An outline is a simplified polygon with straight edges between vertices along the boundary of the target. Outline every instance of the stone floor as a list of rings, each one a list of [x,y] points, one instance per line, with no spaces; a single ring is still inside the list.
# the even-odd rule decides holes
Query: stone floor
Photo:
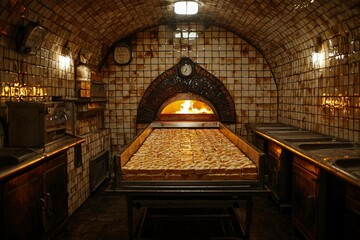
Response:
[[[109,240],[118,239],[116,240],[128,239],[126,205],[125,197],[117,193],[105,191],[106,186],[102,186],[99,190],[88,199],[69,219],[62,230],[56,235],[55,240],[67,239],[72,240],[84,239],[89,240]],[[251,228],[251,240],[298,240],[302,238],[295,232],[291,220],[290,214],[281,214],[279,210],[268,197],[253,197],[253,222]],[[135,212],[135,218],[140,215],[141,209]],[[195,239],[210,239],[208,238],[198,237]],[[164,239],[174,239],[173,237],[169,237]],[[179,229],[186,229],[184,228],[180,225]],[[207,228],[212,229],[211,224]],[[237,238],[228,238],[231,239],[239,239]]]

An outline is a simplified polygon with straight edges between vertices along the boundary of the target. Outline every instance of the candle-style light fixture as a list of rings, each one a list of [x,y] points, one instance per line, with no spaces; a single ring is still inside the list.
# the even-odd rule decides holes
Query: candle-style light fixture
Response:
[[[60,64],[60,68],[66,70],[64,69],[68,69],[70,67],[71,61],[72,56],[68,41],[66,41],[66,42],[62,48],[61,51],[61,53],[59,57]]]
[[[176,14],[183,15],[194,15],[198,13],[198,8],[199,4],[197,2],[193,1],[178,1],[180,2],[175,2],[174,7],[174,11]]]

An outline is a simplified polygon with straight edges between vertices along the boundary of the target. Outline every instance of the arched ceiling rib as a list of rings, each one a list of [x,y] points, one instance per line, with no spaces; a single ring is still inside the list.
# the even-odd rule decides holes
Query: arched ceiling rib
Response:
[[[141,30],[161,24],[188,21],[196,21],[223,27],[241,36],[264,54],[271,65],[275,62],[275,56],[281,55],[285,58],[297,52],[303,42],[312,41],[319,34],[325,32],[328,36],[351,30],[359,17],[360,5],[358,0],[219,0],[200,0],[200,9],[198,15],[194,17],[176,16],[173,11],[173,4],[176,0],[100,0],[96,1],[88,0],[39,0],[35,1],[25,0],[10,0],[3,3],[1,7],[11,15],[14,29],[21,24],[23,18],[29,21],[38,21],[61,37],[68,38],[72,43],[80,48],[88,48],[100,52],[103,46],[109,47],[117,41]],[[2,31],[7,30],[12,27],[0,25]]]

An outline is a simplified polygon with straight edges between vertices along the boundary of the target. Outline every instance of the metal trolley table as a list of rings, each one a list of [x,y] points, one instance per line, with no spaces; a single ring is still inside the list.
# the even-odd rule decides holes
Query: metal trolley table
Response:
[[[141,206],[147,208],[196,208],[200,207],[219,208],[234,208],[234,206],[239,206],[241,202],[245,202],[245,220],[242,229],[245,240],[250,238],[250,228],[252,216],[252,199],[254,195],[265,195],[270,192],[264,183],[263,164],[264,154],[245,140],[232,132],[222,124],[218,122],[154,122],[138,135],[122,152],[115,156],[114,161],[114,170],[115,174],[114,189],[120,192],[126,196],[128,213],[129,229],[129,240],[139,236],[134,232],[133,219],[133,208]],[[194,180],[155,180],[125,179],[122,175],[122,167],[126,164],[142,145],[146,139],[152,132],[155,128],[216,128],[247,156],[256,166],[257,172],[257,178],[250,179],[224,180],[217,179],[203,180],[198,179]]]
[[[141,184],[132,185],[131,183],[125,184],[118,189],[121,192],[126,196],[127,203],[129,240],[134,239],[140,239],[142,220],[139,224],[136,229],[134,228],[133,209],[142,207],[149,208],[226,208],[231,209],[236,208],[245,203],[245,220],[238,219],[239,216],[225,216],[226,217],[236,217],[235,220],[239,222],[238,226],[242,233],[244,239],[250,239],[250,233],[252,218],[252,200],[253,196],[260,196],[269,194],[268,188],[260,189],[251,189],[250,186],[243,183],[239,184],[235,182],[223,181],[212,182],[210,186],[207,181],[201,182],[197,181],[192,183],[176,182],[158,185],[150,182],[145,182]],[[224,214],[218,215],[197,215],[195,214],[187,217],[209,218],[224,217]],[[177,218],[181,216],[173,216]]]

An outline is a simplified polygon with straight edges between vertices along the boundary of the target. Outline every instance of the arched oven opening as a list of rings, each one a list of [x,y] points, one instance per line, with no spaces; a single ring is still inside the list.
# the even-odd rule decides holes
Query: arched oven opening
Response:
[[[196,94],[190,93],[180,93],[170,98],[162,104],[155,120],[162,121],[218,121],[218,116],[216,110],[210,101],[207,100]]]
[[[222,123],[235,123],[236,119],[235,105],[231,96],[223,82],[196,63],[189,58],[182,58],[178,63],[157,77],[148,87],[144,93],[139,105],[137,113],[137,124],[139,125],[153,122],[159,120],[181,120],[202,121],[206,120],[211,121],[218,121]],[[214,112],[211,114],[161,114],[162,110],[168,105],[177,100],[194,100],[202,102],[205,106],[210,108]],[[194,106],[200,103],[192,103]]]

